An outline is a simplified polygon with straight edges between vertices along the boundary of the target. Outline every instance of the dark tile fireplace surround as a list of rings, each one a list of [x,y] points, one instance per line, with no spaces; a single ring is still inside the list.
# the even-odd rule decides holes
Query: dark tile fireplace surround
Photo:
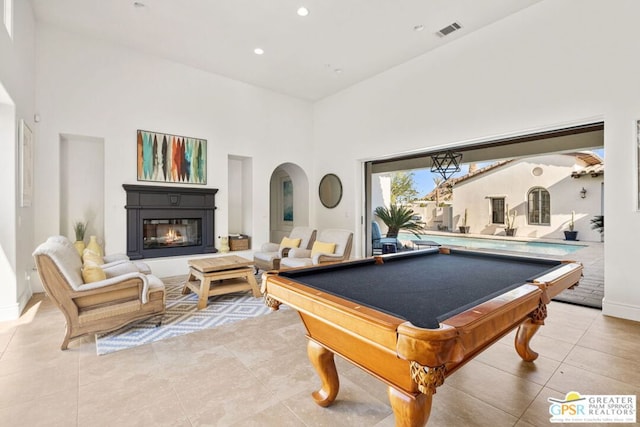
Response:
[[[198,254],[215,253],[215,196],[217,189],[205,188],[150,186],[123,184],[126,193],[127,229],[127,255],[132,259],[151,258]]]

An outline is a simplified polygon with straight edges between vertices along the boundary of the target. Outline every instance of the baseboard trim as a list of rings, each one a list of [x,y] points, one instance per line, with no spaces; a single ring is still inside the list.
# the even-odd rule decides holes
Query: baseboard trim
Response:
[[[0,307],[0,321],[9,321],[18,319],[21,311],[19,303],[14,303],[7,305]]]
[[[6,305],[0,307],[0,321],[6,321],[17,320],[27,305],[33,293],[30,289],[26,289],[20,296],[17,302]]]
[[[640,307],[632,305],[616,302],[607,301],[606,296],[603,300],[603,306],[602,311],[604,315],[625,319],[635,321],[640,321]]]

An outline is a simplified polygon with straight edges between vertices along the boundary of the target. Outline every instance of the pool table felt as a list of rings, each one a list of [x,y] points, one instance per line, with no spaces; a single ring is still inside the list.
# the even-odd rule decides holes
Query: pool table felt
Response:
[[[457,252],[451,251],[452,255],[442,254],[436,251],[407,256],[386,257],[383,264],[376,264],[372,259],[346,264],[339,264],[317,269],[283,272],[279,274],[300,283],[357,303],[379,310],[408,321],[418,327],[433,329],[438,328],[441,322],[476,305],[489,300],[522,285],[560,265],[559,261],[521,257],[516,260],[507,256]]]

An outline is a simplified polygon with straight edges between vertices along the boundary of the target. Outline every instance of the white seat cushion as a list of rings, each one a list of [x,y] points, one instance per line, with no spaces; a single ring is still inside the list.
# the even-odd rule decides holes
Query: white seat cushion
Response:
[[[254,253],[254,259],[256,259],[270,263],[275,259],[276,259],[280,258],[279,253],[278,251],[274,252],[258,252]]]
[[[292,268],[299,267],[312,266],[313,264],[312,259],[310,258],[283,258],[280,263],[281,263],[281,267],[287,267]]]

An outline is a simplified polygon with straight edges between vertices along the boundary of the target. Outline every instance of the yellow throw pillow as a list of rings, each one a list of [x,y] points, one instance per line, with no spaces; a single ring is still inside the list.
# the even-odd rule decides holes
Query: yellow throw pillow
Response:
[[[99,281],[106,279],[106,274],[103,269],[99,266],[95,265],[86,265],[82,270],[82,275],[84,283],[86,284]]]
[[[327,243],[323,242],[315,241],[312,247],[311,255],[312,259],[316,254],[320,253],[325,254],[333,254],[337,245],[334,243]]]
[[[102,265],[104,264],[104,260],[102,256],[101,256],[95,252],[89,249],[84,249],[82,258],[84,264],[91,263],[89,264]]]
[[[301,242],[301,238],[295,239],[284,237],[281,242],[280,244],[280,248],[298,248]]]

